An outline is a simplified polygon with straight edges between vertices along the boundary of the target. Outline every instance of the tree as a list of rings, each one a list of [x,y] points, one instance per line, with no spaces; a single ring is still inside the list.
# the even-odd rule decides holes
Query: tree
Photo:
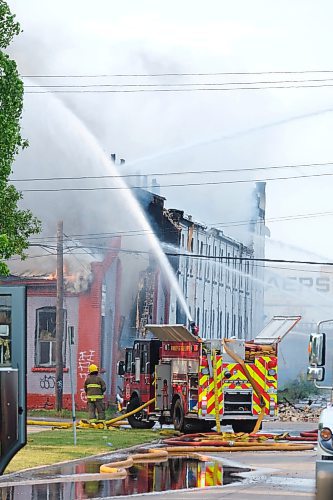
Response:
[[[30,235],[40,232],[40,221],[34,216],[30,210],[23,210],[19,208],[19,202],[22,198],[22,194],[10,183],[9,178],[14,160],[20,149],[28,146],[27,142],[21,136],[20,122],[23,105],[23,83],[19,76],[16,64],[4,51],[15,35],[20,34],[20,25],[16,21],[7,4],[4,0],[0,0],[0,215],[0,275],[5,275],[10,272],[4,261],[15,255],[25,258],[25,250],[29,247],[28,239]]]
[[[278,390],[278,397],[279,401],[287,400],[293,402],[310,397],[319,393],[319,389],[314,385],[313,381],[309,381],[304,374],[300,374],[297,378],[287,384],[283,390]]]

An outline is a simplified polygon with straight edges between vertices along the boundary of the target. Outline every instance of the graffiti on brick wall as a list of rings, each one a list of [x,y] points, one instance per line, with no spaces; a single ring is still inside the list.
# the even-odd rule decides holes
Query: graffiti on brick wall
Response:
[[[84,389],[82,387],[80,390],[80,398],[82,402],[86,403],[87,401],[87,397]]]
[[[85,350],[87,351],[83,351],[79,352],[78,365],[78,374],[81,379],[86,378],[88,371],[89,365],[93,363],[94,361],[95,354],[96,350]]]
[[[95,362],[94,361],[96,351],[91,349],[89,350],[81,351],[79,352],[78,361],[78,378],[80,379],[84,379],[87,377],[89,365]],[[80,388],[80,400],[85,403],[87,402],[86,394],[84,388]]]
[[[40,388],[43,390],[47,390],[54,389],[55,387],[55,377],[52,375],[46,375],[45,373],[44,377],[41,377],[39,381],[40,385]]]

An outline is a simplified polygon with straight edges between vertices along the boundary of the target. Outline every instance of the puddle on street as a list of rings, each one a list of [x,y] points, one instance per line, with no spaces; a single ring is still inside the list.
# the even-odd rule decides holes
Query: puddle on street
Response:
[[[25,473],[15,477],[15,480],[46,480],[41,484],[17,485],[2,487],[0,481],[0,500],[14,500],[18,499],[35,500],[76,500],[92,498],[100,498],[170,490],[194,488],[202,488],[212,486],[220,486],[242,481],[242,478],[234,474],[250,471],[249,469],[225,466],[221,462],[213,460],[203,461],[195,459],[174,457],[164,462],[136,464],[127,470],[128,474],[125,479],[81,481],[77,482],[69,481],[61,482],[61,476],[58,482],[47,482],[47,477],[54,479],[56,475],[79,474],[89,474],[99,472],[101,461],[87,462],[82,462],[78,464],[52,468],[44,469],[29,475]]]

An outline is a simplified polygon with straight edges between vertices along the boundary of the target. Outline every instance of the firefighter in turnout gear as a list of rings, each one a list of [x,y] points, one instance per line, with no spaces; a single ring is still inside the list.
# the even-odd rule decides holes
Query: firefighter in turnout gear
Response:
[[[98,420],[105,420],[104,392],[106,391],[106,385],[104,381],[98,374],[98,367],[94,364],[89,365],[89,374],[86,379],[84,385],[84,389],[87,396],[88,413],[88,417],[90,421],[96,421],[96,412],[97,414]]]

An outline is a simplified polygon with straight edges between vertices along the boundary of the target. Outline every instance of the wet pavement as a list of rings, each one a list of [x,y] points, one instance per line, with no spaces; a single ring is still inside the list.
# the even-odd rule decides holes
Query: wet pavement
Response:
[[[93,478],[92,474],[98,473],[100,465],[108,461],[104,459],[89,461],[73,464],[65,464],[61,466],[44,468],[3,478],[0,484],[0,496],[2,500],[13,500],[18,499],[37,500],[53,498],[70,500],[92,498],[107,498],[128,495],[191,489],[227,485],[242,481],[241,473],[251,470],[234,466],[226,466],[219,460],[209,459],[205,461],[184,457],[172,458],[160,463],[146,463],[136,464],[128,470],[128,476],[123,479],[111,479],[105,474]],[[15,480],[10,485],[2,482],[7,480]],[[72,474],[76,474],[75,481]],[[113,454],[112,460],[116,459]]]
[[[101,464],[124,458],[128,453],[123,450],[117,453],[48,467],[43,467],[3,476],[0,480],[0,500],[26,499],[31,500],[76,500],[92,498],[115,498],[121,496],[136,495],[136,499],[147,498],[142,496],[150,492],[150,497],[161,497],[161,491],[163,500],[212,499],[233,499],[246,498],[266,499],[271,496],[275,500],[291,497],[295,500],[314,499],[315,483],[315,461],[316,451],[296,452],[250,452],[213,454],[205,461],[183,458],[172,458],[161,463],[137,464],[128,470],[128,476],[124,479],[112,479],[107,475],[97,474]],[[314,423],[276,422],[264,426],[264,431],[299,433],[302,430],[310,430],[316,427]]]

